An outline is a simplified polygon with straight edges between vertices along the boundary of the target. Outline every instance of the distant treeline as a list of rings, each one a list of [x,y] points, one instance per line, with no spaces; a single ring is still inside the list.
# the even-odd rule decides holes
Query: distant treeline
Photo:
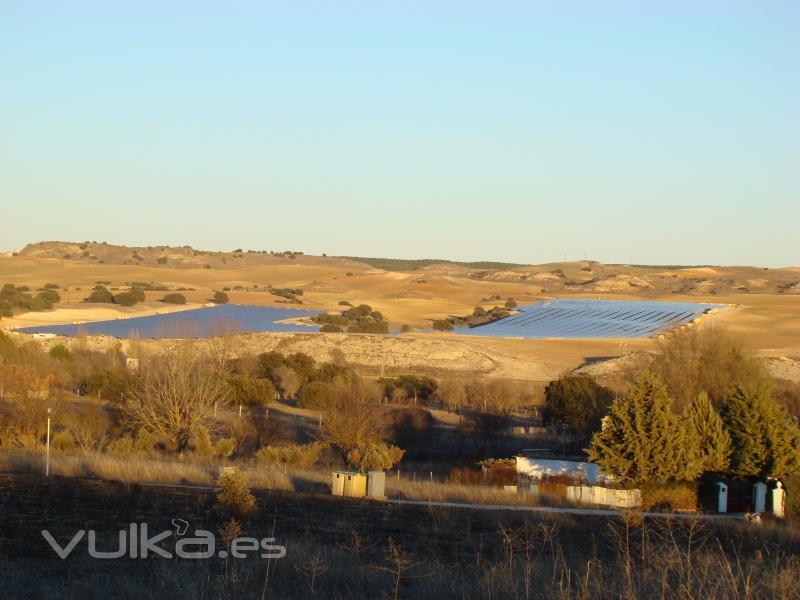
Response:
[[[365,263],[373,267],[391,271],[397,271],[414,270],[437,264],[446,264],[464,267],[474,269],[486,269],[513,268],[525,266],[524,264],[488,261],[466,262],[462,262],[439,259],[398,259],[384,258],[340,256],[335,258],[341,258]]]

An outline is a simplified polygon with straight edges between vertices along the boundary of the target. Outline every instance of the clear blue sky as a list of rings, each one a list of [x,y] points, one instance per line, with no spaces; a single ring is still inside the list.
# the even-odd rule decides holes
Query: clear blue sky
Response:
[[[0,0],[0,249],[45,239],[106,241],[129,244],[188,244],[207,249],[287,249],[342,255],[540,262],[588,257],[611,263],[800,265],[800,2],[348,2],[60,1]]]

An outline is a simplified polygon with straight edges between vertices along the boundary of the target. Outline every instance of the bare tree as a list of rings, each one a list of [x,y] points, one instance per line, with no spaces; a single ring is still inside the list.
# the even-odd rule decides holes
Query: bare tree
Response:
[[[184,450],[195,432],[209,423],[213,415],[215,405],[221,406],[227,403],[227,387],[222,379],[208,364],[206,359],[191,352],[190,348],[178,348],[174,352],[155,357],[143,367],[135,384],[127,395],[124,410],[126,420],[133,425],[166,437],[177,451]]]
[[[376,453],[385,454],[384,460],[390,462],[399,460],[403,452],[386,444],[388,426],[390,422],[387,413],[380,405],[381,391],[380,386],[372,382],[357,379],[348,382],[340,381],[334,382],[322,408],[322,429],[320,435],[321,439],[335,447],[341,454],[345,461],[354,466],[361,466],[365,461],[374,463]]]
[[[283,398],[294,398],[298,391],[301,383],[301,379],[297,372],[286,366],[279,366],[273,370],[273,376],[275,384]]]
[[[445,379],[439,383],[437,394],[443,403],[447,405],[450,410],[460,410],[467,402],[467,391],[463,381],[456,379]]]
[[[665,384],[672,400],[673,410],[680,411],[690,405],[701,392],[706,392],[715,405],[723,399],[728,391],[738,384],[769,387],[774,383],[765,368],[764,363],[743,344],[719,326],[675,332],[658,343],[655,353],[642,355],[632,361],[625,374],[628,382],[634,382],[640,373],[649,371],[657,374]]]
[[[111,435],[112,421],[102,407],[88,405],[79,409],[67,412],[60,419],[75,441],[84,453],[100,450],[105,446]]]

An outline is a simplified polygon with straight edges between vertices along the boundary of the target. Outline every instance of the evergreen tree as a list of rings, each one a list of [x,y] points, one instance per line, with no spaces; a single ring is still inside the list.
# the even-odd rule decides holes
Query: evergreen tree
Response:
[[[696,470],[698,475],[703,472],[722,472],[727,470],[730,462],[731,450],[731,438],[722,419],[714,408],[706,392],[701,392],[685,412],[685,424],[687,436],[686,448],[689,470]]]
[[[731,472],[740,476],[778,477],[800,471],[800,432],[798,428],[778,405],[764,387],[752,388],[737,385],[721,402],[720,413],[728,429],[732,442]]]
[[[543,424],[564,423],[572,429],[587,436],[600,428],[601,419],[608,411],[609,406],[613,398],[613,393],[610,389],[600,385],[590,376],[583,374],[577,375],[566,375],[550,383],[545,389],[545,401],[543,413]]]
[[[800,473],[800,430],[783,409],[773,401],[774,417],[769,421],[767,437],[770,455],[768,465],[768,474],[773,477],[782,477],[787,475]]]
[[[644,373],[620,396],[613,401],[609,417],[604,420],[603,429],[594,435],[590,446],[587,450],[589,459],[599,465],[603,471],[621,480],[630,481],[638,485],[692,477],[697,474],[689,472],[686,448],[686,434],[681,420],[672,411],[665,387],[659,377],[650,373]]]
[[[739,476],[761,476],[766,469],[768,457],[767,430],[767,420],[762,405],[762,391],[753,389],[747,389],[738,385],[720,402],[720,413],[731,437],[733,449],[730,468],[732,473]]]

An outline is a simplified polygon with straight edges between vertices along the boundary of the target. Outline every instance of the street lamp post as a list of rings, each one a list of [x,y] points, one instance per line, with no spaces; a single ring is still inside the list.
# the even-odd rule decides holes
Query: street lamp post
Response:
[[[51,408],[47,407],[47,427],[46,450],[46,468],[45,475],[49,476],[50,449],[50,441],[51,419]]]

